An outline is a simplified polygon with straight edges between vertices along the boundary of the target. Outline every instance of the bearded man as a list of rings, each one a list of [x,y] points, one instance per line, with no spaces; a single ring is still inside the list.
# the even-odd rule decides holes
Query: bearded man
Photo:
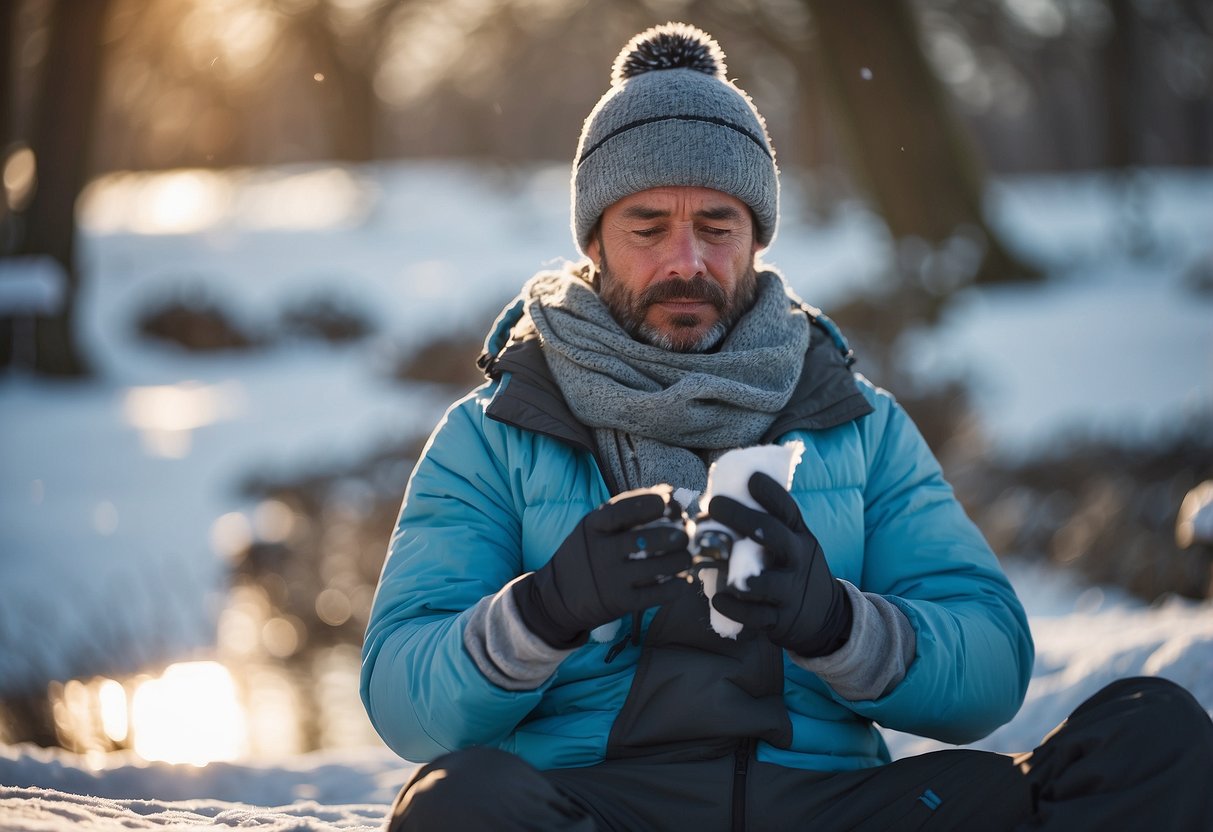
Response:
[[[585,262],[532,278],[492,328],[481,363],[489,380],[447,412],[413,472],[382,575],[363,649],[362,697],[376,730],[403,758],[424,763],[394,806],[390,829],[821,829],[1198,828],[1212,814],[1213,724],[1189,693],[1158,679],[1123,680],[1093,696],[1038,749],[1021,757],[955,749],[893,761],[875,725],[960,744],[983,737],[1017,713],[1031,675],[1033,647],[1024,611],[988,545],[960,507],[920,434],[891,396],[850,371],[851,354],[835,326],[756,259],[774,237],[778,219],[779,174],[764,122],[747,95],[727,79],[720,47],[705,33],[679,23],[638,34],[616,60],[611,87],[586,119],[572,173],[572,225]],[[697,581],[687,528],[699,518],[761,545],[763,569],[744,586],[721,583],[710,602]],[[803,444],[803,456],[787,483],[758,472],[745,493],[699,505],[712,464],[730,449]],[[712,610],[742,627],[729,639],[711,625]]]

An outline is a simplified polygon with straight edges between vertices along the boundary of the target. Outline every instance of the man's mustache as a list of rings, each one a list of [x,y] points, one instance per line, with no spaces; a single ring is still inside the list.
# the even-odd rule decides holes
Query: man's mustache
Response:
[[[719,311],[724,309],[727,299],[723,289],[716,283],[702,276],[697,276],[686,280],[675,278],[665,280],[651,285],[642,292],[638,300],[642,306],[649,306],[656,303],[675,300],[694,300],[707,302]]]

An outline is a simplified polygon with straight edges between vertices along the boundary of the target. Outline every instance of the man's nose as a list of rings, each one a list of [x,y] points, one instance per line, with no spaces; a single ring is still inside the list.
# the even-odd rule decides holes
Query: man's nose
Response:
[[[703,255],[702,243],[691,226],[675,225],[672,230],[667,242],[668,246],[666,268],[668,277],[678,277],[684,279],[689,279],[699,276],[706,276],[706,268]]]

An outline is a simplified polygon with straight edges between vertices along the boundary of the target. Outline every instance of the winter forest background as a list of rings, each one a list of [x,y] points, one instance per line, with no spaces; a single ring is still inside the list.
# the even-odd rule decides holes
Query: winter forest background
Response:
[[[1098,684],[1128,673],[1159,673],[1183,682],[1213,712],[1213,605],[1213,417],[1213,8],[1198,0],[895,0],[841,4],[817,0],[87,0],[14,0],[0,5],[0,813],[49,790],[119,799],[215,800],[298,809],[252,815],[292,828],[371,828],[407,770],[374,737],[356,696],[358,649],[386,544],[411,466],[446,405],[478,382],[474,363],[486,326],[532,272],[576,255],[568,229],[568,167],[583,117],[606,87],[615,52],[636,31],[673,18],[699,25],[722,41],[730,72],[766,116],[783,172],[783,226],[766,259],[844,328],[867,376],[896,394],[921,426],[963,501],[1003,559],[1031,614],[1041,656],[1025,712],[987,746],[1022,751]],[[97,817],[218,817],[212,803],[164,804],[155,811],[87,800],[73,809]],[[889,735],[895,754],[930,745]],[[322,803],[371,806],[327,815]],[[53,812],[28,828],[57,828]]]

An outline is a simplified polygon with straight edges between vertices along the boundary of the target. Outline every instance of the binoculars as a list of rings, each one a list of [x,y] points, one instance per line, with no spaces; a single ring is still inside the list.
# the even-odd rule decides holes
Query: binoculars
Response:
[[[678,503],[670,499],[663,516],[641,528],[675,527],[685,529],[690,539],[689,549],[692,555],[692,566],[688,573],[693,574],[704,568],[720,568],[725,566],[731,555],[736,538],[735,534],[725,526],[705,516],[699,521],[688,518]]]
[[[672,527],[685,529],[690,540],[689,549],[692,556],[692,566],[688,573],[693,574],[702,569],[717,569],[725,567],[731,556],[737,536],[731,529],[703,514],[699,519],[690,518],[677,500],[673,499],[673,490],[669,485],[655,488],[666,500],[665,510],[662,516],[644,526],[651,528]]]

